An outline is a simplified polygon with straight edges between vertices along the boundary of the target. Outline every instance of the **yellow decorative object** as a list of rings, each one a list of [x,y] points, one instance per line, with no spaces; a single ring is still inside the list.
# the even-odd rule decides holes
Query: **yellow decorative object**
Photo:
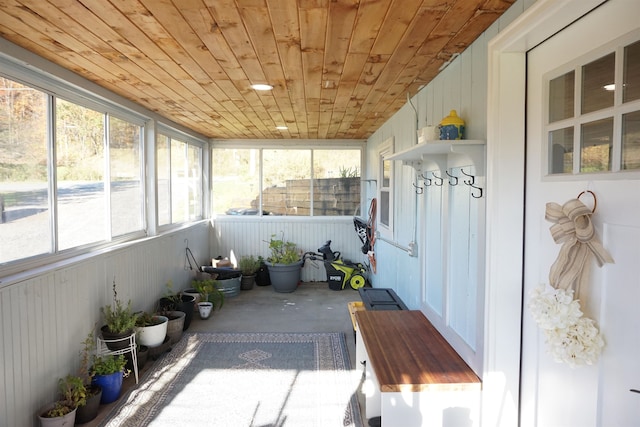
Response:
[[[459,140],[464,139],[465,128],[465,124],[464,120],[460,118],[457,114],[456,110],[451,110],[450,115],[442,119],[440,123],[440,140]]]

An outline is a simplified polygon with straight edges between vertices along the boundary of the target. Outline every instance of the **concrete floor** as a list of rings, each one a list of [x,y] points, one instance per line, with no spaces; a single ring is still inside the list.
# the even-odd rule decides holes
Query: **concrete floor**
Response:
[[[332,291],[325,282],[301,283],[293,293],[276,293],[271,286],[255,286],[250,290],[242,290],[238,296],[227,298],[221,310],[214,311],[209,319],[202,321],[196,312],[187,332],[345,332],[351,366],[355,369],[355,341],[352,324],[347,306],[348,302],[361,300],[358,292],[349,288],[341,291]],[[98,424],[104,418],[115,403],[108,405],[102,405],[100,413],[94,421],[84,425],[90,427]],[[123,387],[133,387],[135,383],[131,376],[125,380]],[[363,413],[364,406],[361,401],[361,409]],[[152,364],[147,363],[145,370]]]
[[[271,286],[254,286],[252,290],[241,291],[239,296],[226,299],[222,309],[214,312],[208,320],[201,320],[196,313],[188,331],[193,332],[343,332],[347,334],[351,363],[355,363],[355,343],[353,337],[353,328],[347,306],[348,302],[361,300],[358,292],[350,288],[340,291],[332,291],[325,282],[301,283],[295,292],[289,293],[276,293]]]

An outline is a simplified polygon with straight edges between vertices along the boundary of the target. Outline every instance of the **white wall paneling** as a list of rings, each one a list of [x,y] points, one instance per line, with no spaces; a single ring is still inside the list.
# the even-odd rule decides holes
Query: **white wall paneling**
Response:
[[[365,262],[367,257],[360,251],[362,244],[355,230],[352,217],[337,217],[333,218],[325,217],[280,217],[276,218],[254,217],[221,217],[214,220],[212,238],[210,244],[212,257],[230,257],[232,250],[238,260],[243,255],[261,256],[266,259],[270,254],[268,246],[271,236],[282,237],[295,243],[302,252],[316,252],[327,240],[331,240],[331,247],[333,251],[339,251],[343,258],[356,262]],[[302,273],[302,281],[326,281],[326,272],[322,261],[305,263]]]
[[[192,272],[184,269],[185,238],[201,263],[209,258],[209,223],[201,222],[191,227],[121,247],[96,256],[85,257],[82,261],[70,262],[28,279],[9,284],[0,289],[0,357],[2,364],[0,371],[0,410],[2,427],[36,425],[36,410],[54,400],[57,394],[57,379],[69,373],[77,373],[81,343],[94,325],[101,326],[100,308],[112,301],[112,283],[115,276],[119,298],[124,301],[131,299],[134,310],[153,310],[159,298],[165,293],[167,280],[173,280],[175,290],[185,289],[193,276]]]

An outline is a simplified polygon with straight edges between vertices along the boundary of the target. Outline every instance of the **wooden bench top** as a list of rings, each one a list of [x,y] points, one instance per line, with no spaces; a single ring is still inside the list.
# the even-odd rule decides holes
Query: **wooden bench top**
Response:
[[[481,381],[472,370],[462,359],[421,312],[416,310],[386,311],[365,310],[354,313],[372,366],[374,370],[382,392],[441,390],[481,390]]]

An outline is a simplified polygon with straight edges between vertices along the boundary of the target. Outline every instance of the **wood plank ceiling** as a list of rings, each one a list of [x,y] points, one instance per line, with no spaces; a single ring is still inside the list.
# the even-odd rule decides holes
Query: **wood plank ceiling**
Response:
[[[441,66],[466,48],[516,0],[0,0],[0,36],[176,122],[212,138],[245,139],[249,138],[362,139],[368,137],[407,102],[407,93],[411,96],[436,76]],[[249,86],[256,83],[266,83],[274,86],[271,92],[257,92]]]

